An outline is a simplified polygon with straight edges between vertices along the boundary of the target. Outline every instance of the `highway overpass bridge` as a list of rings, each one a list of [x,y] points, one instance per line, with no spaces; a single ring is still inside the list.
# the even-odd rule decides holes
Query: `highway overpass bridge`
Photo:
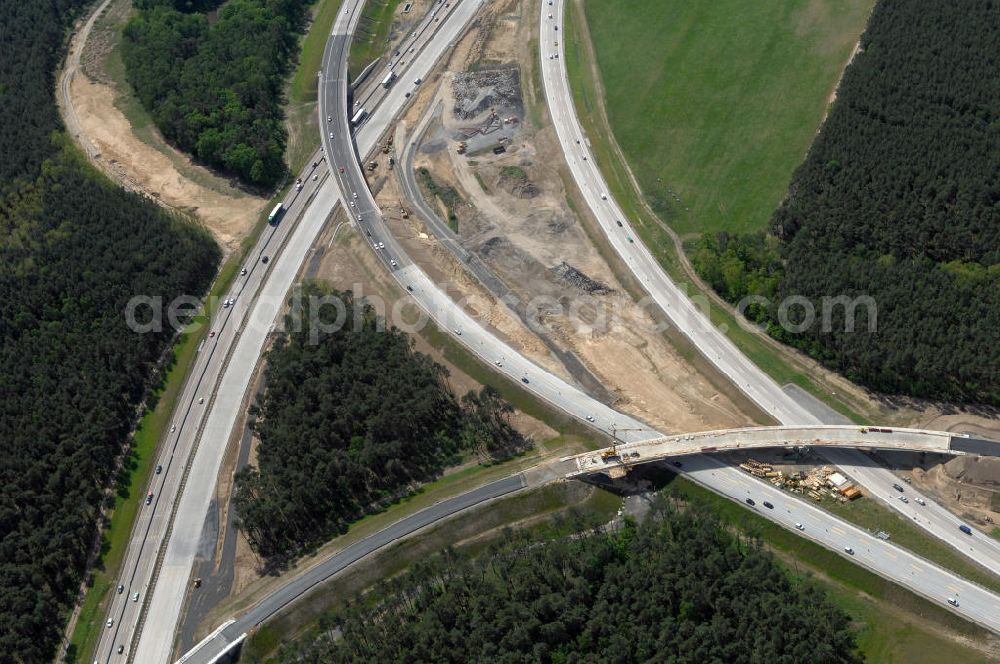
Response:
[[[616,477],[629,467],[680,456],[759,448],[807,446],[926,452],[954,455],[1000,456],[1000,442],[947,432],[927,430],[853,425],[809,425],[805,426],[775,426],[711,431],[656,438],[638,442],[617,442],[613,446],[567,458],[576,462],[577,469],[567,474],[568,478],[604,473]]]

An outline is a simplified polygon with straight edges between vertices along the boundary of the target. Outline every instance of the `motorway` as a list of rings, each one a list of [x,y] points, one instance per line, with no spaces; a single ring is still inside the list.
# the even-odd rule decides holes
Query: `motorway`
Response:
[[[639,430],[622,432],[620,439],[634,443],[663,437],[645,425],[598,402],[542,370],[488,332],[450,300],[402,250],[389,233],[368,190],[347,134],[340,139],[324,142],[336,161],[343,160],[345,175],[338,181],[345,197],[355,201],[356,220],[398,282],[407,289],[423,310],[458,342],[512,380],[519,380],[533,394],[607,433],[614,427]],[[781,508],[768,510],[770,517],[793,529],[800,522],[803,536],[853,557],[857,562],[937,603],[952,595],[960,598],[962,614],[994,630],[1000,630],[1000,599],[993,594],[842,521],[775,488],[752,479],[703,455],[687,457],[684,472],[692,479],[728,497],[740,501],[752,494],[756,500],[766,500]],[[197,647],[187,661],[208,661],[258,623],[260,619],[243,616]],[[346,78],[330,77],[322,91],[323,106],[335,114],[340,109],[341,131],[346,127]],[[284,587],[263,601],[264,612],[253,616],[270,615],[281,608],[281,602],[290,600]],[[334,56],[344,48],[333,35],[336,50],[329,53],[324,68],[329,73],[337,65]],[[853,554],[842,550],[844,546],[851,546]],[[387,113],[381,122],[388,127]]]
[[[337,20],[325,53],[320,115],[322,124],[328,114],[335,116],[334,141],[324,131],[324,142],[338,186],[304,177],[306,187],[289,201],[289,222],[263,233],[247,264],[248,272],[233,288],[237,303],[212,324],[218,333],[199,354],[195,371],[182,396],[176,431],[160,454],[165,470],[154,478],[154,504],[139,517],[126,560],[127,591],[115,597],[111,614],[116,623],[103,637],[97,659],[110,662],[116,642],[130,648],[139,618],[138,607],[145,607],[149,629],[142,630],[135,654],[129,652],[130,661],[167,662],[205,517],[226,444],[242,405],[243,397],[268,332],[304,258],[341,194],[355,204],[353,217],[362,216],[357,226],[374,242],[383,242],[382,259],[398,280],[433,319],[470,350],[508,376],[552,404],[605,431],[614,427],[642,429],[621,434],[625,441],[647,440],[661,435],[543,371],[482,328],[453,302],[408,258],[388,232],[363,178],[347,124],[346,52],[356,21],[356,1]],[[451,20],[440,22],[436,38],[427,40],[408,65],[411,71],[425,75],[482,3],[478,0],[463,0],[454,4]],[[358,153],[365,155],[392,120],[391,112],[371,116],[358,133]],[[874,561],[857,560],[933,599],[941,600],[938,586],[917,586],[904,576],[878,566],[890,557],[877,554]],[[889,551],[894,559],[904,553],[866,534],[856,533],[857,550]],[[405,104],[405,86],[399,85],[383,94],[383,106],[396,111]],[[974,599],[969,606],[963,598],[962,613],[996,629]],[[155,566],[151,563],[165,538],[158,580],[151,598],[145,597]],[[755,491],[787,504],[789,496],[758,482]],[[955,578],[963,597],[976,597],[976,586]],[[1000,616],[1000,603],[989,593],[981,605]],[[737,470],[709,470],[735,481],[748,481]],[[816,517],[854,536],[849,527],[826,514]],[[273,251],[275,259],[265,268],[258,257]],[[140,592],[141,602],[130,602],[132,592]],[[172,511],[172,536],[166,537]],[[937,569],[920,560],[921,569]]]
[[[245,264],[245,273],[236,277],[230,291],[223,296],[223,301],[235,297],[235,305],[223,307],[217,302],[206,303],[209,309],[219,306],[210,323],[210,333],[200,347],[189,377],[181,394],[165,444],[159,450],[156,463],[162,470],[154,475],[142,495],[135,496],[135,500],[144,501],[148,492],[152,492],[152,503],[139,511],[124,559],[119,585],[124,586],[122,592],[114,594],[105,620],[112,620],[112,626],[103,628],[94,658],[99,662],[121,661],[116,649],[123,645],[126,656],[130,654],[134,635],[142,611],[149,601],[148,594],[158,553],[170,526],[177,496],[184,485],[200,486],[211,492],[215,482],[215,475],[206,475],[200,467],[190,467],[188,463],[199,439],[209,438],[211,444],[224,447],[229,436],[212,435],[219,429],[212,417],[217,409],[218,398],[213,398],[222,372],[231,361],[231,349],[241,338],[248,313],[261,288],[278,262],[281,247],[292,228],[291,223],[265,227]],[[321,185],[325,171],[322,162],[304,174],[302,191],[292,190],[285,198],[286,218],[293,218],[304,210]],[[188,580],[185,576],[180,582],[183,589]],[[267,264],[260,262],[265,255],[270,259]],[[238,408],[240,399],[230,405]]]
[[[559,27],[563,25],[565,0],[552,0],[549,4],[541,3],[539,44],[543,89],[556,132],[572,175],[589,207],[615,252],[678,330],[685,334],[706,358],[764,411],[785,425],[822,423],[818,417],[790,396],[772,379],[743,354],[698,308],[682,289],[672,282],[643,243],[612,196],[588,147],[589,143],[577,116],[570,88]],[[822,454],[891,508],[898,511],[931,534],[995,572],[1000,573],[1000,541],[982,537],[972,546],[958,528],[962,521],[942,507],[929,502],[926,510],[915,510],[913,505],[897,501],[892,486],[899,479],[887,469],[876,467],[861,451],[850,449],[822,449]]]

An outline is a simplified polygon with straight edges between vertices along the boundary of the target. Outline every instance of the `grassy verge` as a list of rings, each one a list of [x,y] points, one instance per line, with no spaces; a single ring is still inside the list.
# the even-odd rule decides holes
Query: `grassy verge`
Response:
[[[449,226],[454,232],[458,233],[458,218],[455,210],[463,201],[457,190],[449,185],[442,185],[436,182],[427,168],[418,168],[417,173],[418,181],[422,188],[432,197],[441,201],[447,211],[447,221]]]
[[[365,5],[364,11],[350,49],[348,65],[351,78],[356,77],[371,62],[381,55],[389,44],[388,38],[394,15],[400,0],[369,0]]]
[[[974,562],[951,547],[928,535],[921,529],[870,497],[843,504],[831,499],[824,499],[821,506],[836,516],[872,532],[885,531],[890,535],[892,542],[963,577],[995,592],[1000,594],[1000,577]]]
[[[989,632],[881,577],[853,563],[836,553],[805,539],[682,477],[675,477],[670,482],[670,487],[685,499],[707,502],[717,509],[727,523],[756,534],[797,574],[815,575],[826,581],[836,602],[862,624],[859,636],[859,645],[870,661],[944,662],[984,662],[987,658],[971,649],[960,646],[956,641],[995,641]],[[949,632],[955,638],[946,638],[940,630]]]
[[[323,54],[333,24],[340,11],[343,0],[320,0],[314,8],[312,25],[301,43],[298,67],[292,79],[289,96],[291,101],[297,103],[316,102],[318,89],[318,73],[322,67]]]
[[[281,643],[315,630],[320,616],[343,606],[352,597],[368,589],[375,583],[404,571],[410,565],[451,545],[470,555],[477,555],[497,540],[503,527],[532,524],[534,528],[545,527],[539,522],[550,523],[553,516],[575,509],[609,521],[623,502],[614,494],[580,484],[547,485],[496,501],[486,508],[476,509],[456,516],[447,522],[383,549],[325,584],[316,592],[303,598],[287,611],[264,625],[251,636],[244,647],[243,655],[249,662],[262,661],[273,653]]]
[[[173,348],[173,359],[165,373],[163,382],[156,390],[150,402],[151,407],[141,419],[134,434],[132,448],[116,481],[115,501],[109,526],[102,535],[101,555],[84,598],[76,625],[70,640],[70,654],[66,661],[89,661],[103,627],[107,600],[110,592],[116,585],[137,514],[143,505],[142,496],[153,470],[157,447],[169,425],[189,372],[197,356],[197,350],[205,337],[209,316],[204,313],[195,318],[196,330],[181,336]],[[209,295],[218,299],[230,286],[239,268],[239,256],[234,256],[224,264]]]
[[[648,213],[631,182],[627,170],[601,122],[600,93],[591,72],[587,46],[582,40],[582,17],[573,2],[567,4],[566,24],[564,28],[565,59],[577,113],[589,140],[592,153],[600,167],[609,189],[626,216],[631,220],[639,236],[673,281],[686,291],[700,307],[712,300],[695,284],[689,283],[681,265],[672,239],[659,220]],[[742,328],[729,311],[713,305],[710,309],[710,318],[748,358],[781,385],[791,383],[797,385],[855,422],[863,423],[873,419],[873,413],[858,412],[862,404],[848,404],[837,398],[813,380],[792,368],[778,351],[757,336]]]

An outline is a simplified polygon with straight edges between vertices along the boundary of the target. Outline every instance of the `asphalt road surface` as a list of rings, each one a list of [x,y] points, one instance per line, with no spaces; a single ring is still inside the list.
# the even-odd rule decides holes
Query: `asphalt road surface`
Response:
[[[185,655],[184,664],[210,664],[220,654],[239,641],[247,632],[279,611],[287,607],[319,584],[329,579],[350,565],[373,552],[467,508],[510,494],[525,487],[525,478],[519,474],[486,485],[469,492],[441,502],[394,523],[382,531],[349,546],[293,579],[265,598],[237,620],[232,621],[195,649]]]

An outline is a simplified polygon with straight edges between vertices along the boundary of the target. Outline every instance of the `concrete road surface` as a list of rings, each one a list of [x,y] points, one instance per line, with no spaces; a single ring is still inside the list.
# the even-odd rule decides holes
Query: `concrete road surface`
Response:
[[[685,334],[708,360],[761,408],[782,424],[819,424],[821,419],[790,396],[771,378],[739,351],[737,347],[701,313],[685,292],[671,281],[639,238],[628,219],[614,200],[588,147],[588,142],[577,117],[569,85],[559,27],[563,25],[565,0],[553,0],[552,4],[541,3],[539,45],[543,87],[559,141],[574,179],[611,245],[638,281],[681,332]],[[928,503],[927,509],[920,512],[894,498],[884,503],[915,521],[928,532],[1000,574],[1000,542],[981,536],[972,544],[958,528],[961,521],[939,505]],[[892,485],[899,479],[886,469],[874,467],[859,451],[826,449],[819,452],[882,500],[893,495]]]

